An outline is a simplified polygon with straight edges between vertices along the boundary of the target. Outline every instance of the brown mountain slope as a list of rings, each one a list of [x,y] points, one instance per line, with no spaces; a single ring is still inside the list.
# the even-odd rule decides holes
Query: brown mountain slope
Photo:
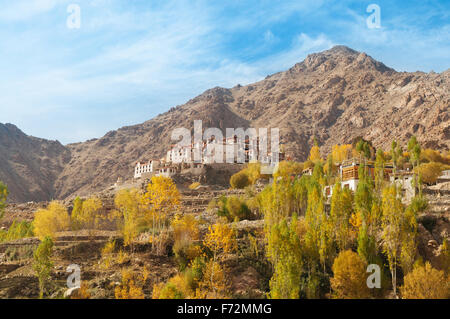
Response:
[[[281,139],[289,154],[300,160],[305,159],[311,146],[313,135],[317,137],[324,152],[329,152],[333,144],[350,142],[354,137],[362,136],[373,141],[375,146],[388,148],[394,137],[404,143],[414,133],[424,146],[448,150],[450,145],[449,114],[450,97],[449,90],[450,74],[396,72],[366,55],[342,46],[337,46],[330,50],[308,56],[305,60],[286,71],[275,74],[257,83],[245,86],[237,86],[231,89],[215,88],[145,123],[110,132],[100,139],[68,146],[74,157],[66,167],[55,185],[59,196],[65,197],[76,192],[85,193],[110,185],[120,176],[131,177],[134,160],[163,156],[169,144],[171,131],[178,127],[193,128],[193,120],[203,120],[203,128],[210,127],[280,127]]]
[[[193,128],[193,120],[203,120],[203,128],[216,127],[223,129],[230,127],[280,127],[280,137],[287,153],[300,161],[306,158],[314,136],[318,138],[323,153],[329,152],[333,144],[348,143],[358,135],[373,141],[376,147],[388,148],[394,137],[404,144],[413,133],[425,147],[449,150],[450,143],[449,115],[450,95],[450,73],[397,72],[366,55],[343,46],[338,46],[326,51],[311,55],[285,72],[279,72],[259,82],[245,86],[237,86],[231,89],[219,88],[211,89],[184,104],[141,124],[122,128],[108,133],[104,137],[81,143],[66,145],[72,157],[59,176],[54,186],[58,197],[63,198],[76,194],[85,194],[111,185],[119,177],[128,178],[132,176],[134,162],[140,159],[161,158],[171,143],[170,138],[172,130],[178,127]]]
[[[10,193],[9,200],[14,202],[35,201],[39,201],[54,198],[55,194],[55,181],[65,165],[70,160],[70,151],[56,141],[50,141],[29,136],[26,135],[15,126],[11,124],[0,124],[0,179],[8,185]]]

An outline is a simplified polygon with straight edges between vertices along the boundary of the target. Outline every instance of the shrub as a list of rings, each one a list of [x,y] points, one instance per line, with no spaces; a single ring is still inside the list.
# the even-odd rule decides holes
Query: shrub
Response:
[[[250,180],[247,174],[246,173],[241,171],[231,176],[230,180],[230,184],[232,188],[237,189],[243,189],[251,184]]]
[[[403,298],[408,299],[448,299],[450,296],[449,290],[450,288],[448,275],[447,277],[443,271],[439,271],[435,269],[428,262],[423,266],[417,266],[409,273],[404,277],[404,284],[400,289]]]
[[[132,269],[122,269],[122,278],[121,285],[115,288],[115,299],[144,299],[144,293],[142,288],[146,279],[145,276],[134,273]]]
[[[12,224],[9,228],[8,231],[4,231],[0,232],[0,242],[5,241],[10,241],[23,238],[32,237],[33,235],[33,227],[32,223],[25,221],[19,222],[15,220],[14,220]]]
[[[235,196],[230,196],[227,201],[226,206],[232,220],[240,220],[249,219],[252,217],[252,213],[250,209],[249,209],[244,200],[242,200]]]
[[[226,197],[222,195],[219,199],[219,208],[217,212],[218,216],[227,218],[228,221],[231,222],[235,220],[251,219],[253,216],[251,211],[248,207],[245,201],[235,196]]]
[[[366,273],[366,264],[362,258],[356,253],[350,250],[346,250],[339,254],[334,261],[332,268],[334,276],[331,280],[331,285],[334,292],[334,297],[342,299],[355,299],[368,298],[369,293],[366,281],[367,274]]]
[[[190,261],[201,254],[201,250],[198,242],[200,238],[199,222],[197,221],[193,215],[185,215],[181,218],[178,214],[172,222],[172,225],[174,237],[174,241],[173,251],[180,268],[180,270],[184,270],[187,266]]]
[[[152,296],[153,299],[183,299],[191,297],[194,292],[190,289],[186,275],[182,274],[178,274],[173,277],[169,279],[168,283],[161,283],[154,285]]]

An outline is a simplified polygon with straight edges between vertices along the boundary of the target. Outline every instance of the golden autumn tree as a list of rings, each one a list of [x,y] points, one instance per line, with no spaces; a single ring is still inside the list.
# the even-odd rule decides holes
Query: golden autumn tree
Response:
[[[345,160],[350,158],[352,155],[352,145],[350,144],[345,144],[341,145],[333,145],[332,150],[332,157],[334,162],[339,163],[340,163]]]
[[[302,173],[303,167],[303,163],[296,162],[292,161],[282,161],[278,164],[278,168],[277,170],[273,175],[274,179],[275,179],[279,178],[277,177],[288,178],[293,175],[298,175]]]
[[[125,189],[121,190],[116,193],[114,201],[116,209],[121,218],[121,230],[124,240],[124,245],[127,246],[131,244],[138,234],[138,227],[141,220],[146,217],[146,208],[143,201],[142,193],[138,189],[132,188],[134,189]]]
[[[144,195],[143,200],[148,209],[149,218],[151,219],[153,233],[152,238],[153,238],[152,243],[154,249],[156,242],[156,234],[161,232],[166,226],[166,222],[169,214],[174,212],[179,204],[180,200],[180,194],[175,184],[171,178],[162,176],[153,176],[147,187],[147,191]]]
[[[209,260],[206,264],[203,273],[202,279],[199,283],[198,288],[196,291],[195,296],[197,298],[203,299],[207,298],[216,299],[222,299],[227,298],[228,294],[228,283],[226,279],[224,270],[218,262],[214,262],[214,260]]]
[[[316,162],[321,160],[321,156],[320,151],[317,140],[316,141],[315,139],[314,144],[310,151],[310,156],[309,154],[308,160],[313,161],[311,162]]]
[[[450,278],[445,275],[444,271],[435,270],[428,261],[424,266],[417,266],[409,273],[404,278],[404,284],[400,289],[402,298],[409,299],[446,299],[450,298]]]
[[[72,230],[78,230],[82,228],[82,226],[80,220],[80,215],[82,210],[83,200],[79,197],[77,196],[73,201],[73,208],[71,214],[71,224]]]
[[[382,228],[383,250],[387,257],[392,278],[392,284],[395,295],[397,291],[396,287],[397,279],[397,267],[400,262],[400,258],[402,242],[402,228],[404,224],[403,216],[404,214],[404,208],[395,186],[391,186],[383,189],[382,204]]]
[[[154,285],[152,293],[152,299],[187,299],[193,297],[194,293],[189,285],[188,281],[185,274],[178,274],[171,278],[165,283],[162,282]]]
[[[334,298],[343,299],[361,299],[369,297],[369,290],[366,281],[367,276],[366,271],[367,264],[358,254],[350,250],[346,250],[339,253],[339,254],[334,261],[332,268],[334,276],[330,280]]]
[[[334,236],[337,246],[341,252],[342,251],[348,248],[350,244],[351,239],[350,232],[350,218],[352,214],[353,208],[353,197],[351,191],[347,188],[342,188],[341,183],[337,182],[333,189],[333,193],[331,199],[330,221],[331,227],[331,232]]]
[[[204,239],[204,246],[208,248],[212,252],[213,256],[211,261],[210,270],[204,280],[209,280],[208,286],[213,288],[213,293],[216,294],[218,293],[217,288],[214,283],[214,279],[216,275],[213,270],[221,268],[216,263],[218,264],[219,257],[221,253],[230,253],[237,250],[237,243],[235,230],[227,224],[221,223],[217,223],[209,227],[209,230]]]
[[[62,204],[56,201],[52,201],[46,209],[40,209],[36,212],[33,223],[34,227],[34,234],[42,240],[47,236],[54,238],[56,232],[64,231],[69,229],[70,225],[70,218],[66,209]]]
[[[442,171],[444,166],[442,164],[434,162],[430,162],[428,163],[424,163],[417,167],[416,170],[421,179],[424,183],[431,184],[436,183],[437,180],[441,174],[441,170]]]
[[[77,214],[73,216],[76,225],[80,225],[81,228],[89,230],[89,234],[92,235],[93,230],[95,230],[101,217],[99,216],[99,212],[102,208],[102,202],[99,198],[94,196],[94,197],[89,198],[82,203],[81,208]]]

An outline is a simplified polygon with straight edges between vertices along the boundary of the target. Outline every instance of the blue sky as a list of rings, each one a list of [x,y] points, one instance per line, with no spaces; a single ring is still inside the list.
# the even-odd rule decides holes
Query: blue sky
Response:
[[[338,1],[306,0],[284,1],[270,0],[250,1],[240,0],[216,1],[90,0],[0,0],[0,123],[14,123],[27,134],[60,141],[65,144],[102,136],[108,131],[124,126],[143,122],[215,86],[232,87],[238,83],[243,85],[262,79],[267,75],[286,69],[303,60],[307,54],[324,50],[338,44],[343,44],[368,54],[399,71],[444,71],[450,67],[450,1]],[[365,20],[371,15],[365,10],[372,2],[381,8],[381,28],[369,29]],[[80,29],[69,29],[66,22],[70,14],[67,10],[69,4],[78,4],[81,11]]]

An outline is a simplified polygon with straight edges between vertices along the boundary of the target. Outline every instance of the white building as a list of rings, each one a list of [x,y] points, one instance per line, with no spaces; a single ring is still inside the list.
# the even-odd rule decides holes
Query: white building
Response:
[[[134,177],[134,178],[138,178],[142,177],[143,174],[148,173],[152,173],[157,165],[159,165],[159,161],[153,160],[151,160],[147,162],[142,162],[138,161],[135,166]]]

